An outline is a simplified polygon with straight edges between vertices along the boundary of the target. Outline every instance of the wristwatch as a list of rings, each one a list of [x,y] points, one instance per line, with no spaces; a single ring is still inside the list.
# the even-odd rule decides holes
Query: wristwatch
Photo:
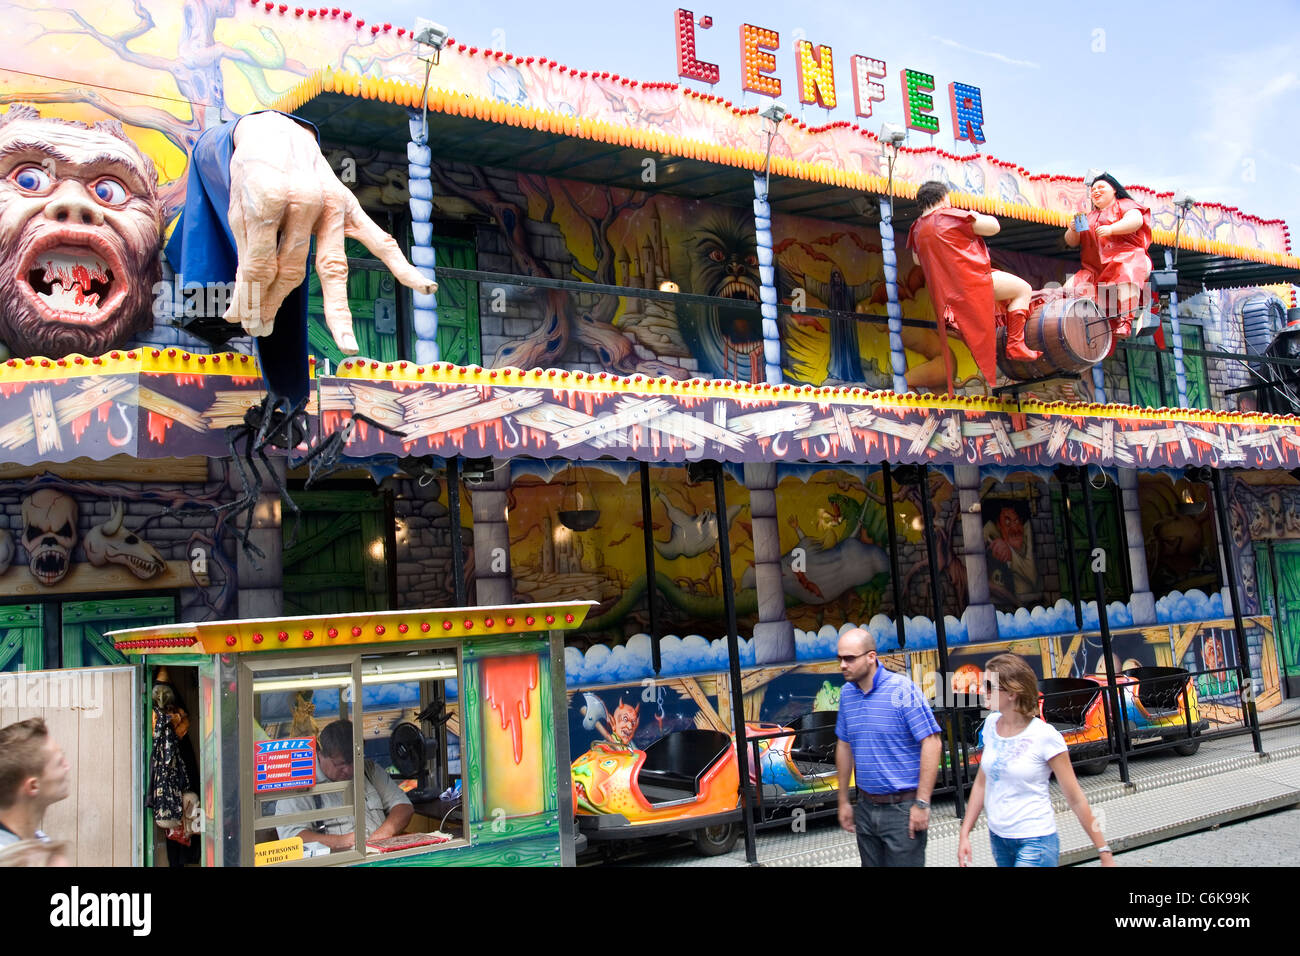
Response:
[[[914,802],[915,806],[920,808],[926,810],[930,809],[930,804],[928,801],[917,798]]]

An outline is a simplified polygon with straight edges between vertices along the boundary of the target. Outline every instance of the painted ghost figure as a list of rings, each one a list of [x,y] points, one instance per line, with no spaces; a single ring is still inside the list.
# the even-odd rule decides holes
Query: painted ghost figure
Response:
[[[38,582],[46,586],[53,586],[66,576],[71,566],[71,553],[77,542],[78,503],[69,495],[48,488],[35,491],[22,501],[23,530],[22,543],[29,556],[29,569]]]
[[[15,356],[62,356],[74,351],[98,356],[152,326],[153,287],[161,271],[158,255],[162,224],[154,164],[135,147],[115,120],[91,124],[44,118],[33,107],[14,105],[0,119],[0,322],[0,338]]]

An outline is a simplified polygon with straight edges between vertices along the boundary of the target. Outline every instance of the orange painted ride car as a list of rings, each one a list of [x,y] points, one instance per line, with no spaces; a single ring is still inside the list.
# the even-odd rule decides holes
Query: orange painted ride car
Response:
[[[1173,749],[1181,755],[1191,756],[1199,747],[1198,735],[1208,727],[1208,721],[1201,718],[1195,686],[1183,667],[1138,667],[1128,669],[1116,678],[1130,744],[1135,745],[1165,741],[1183,741]],[[1051,678],[1040,681],[1042,717],[1062,733],[1078,772],[1085,774],[1102,773],[1107,765],[1110,749],[1104,703],[1105,677],[1090,676],[1079,678]]]
[[[739,807],[739,773],[733,737],[716,730],[690,729],[670,732],[640,750],[597,741],[572,763],[571,773],[574,802],[579,832],[591,842],[630,839],[691,831],[698,851],[707,855],[729,852],[736,842],[742,817]]]

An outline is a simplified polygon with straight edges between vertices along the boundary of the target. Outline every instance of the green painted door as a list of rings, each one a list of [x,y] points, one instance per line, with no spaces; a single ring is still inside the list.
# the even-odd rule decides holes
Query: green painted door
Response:
[[[1131,581],[1126,564],[1127,554],[1120,531],[1121,516],[1112,486],[1090,490],[1096,529],[1096,545],[1104,551],[1105,565],[1103,580],[1107,602],[1128,601],[1131,595]],[[1092,553],[1089,546],[1088,529],[1081,488],[1071,486],[1070,496],[1074,552],[1073,559],[1084,601],[1095,600],[1095,589]],[[1066,563],[1067,543],[1060,489],[1056,484],[1051,489],[1061,595],[1067,600],[1074,600],[1068,567]]]
[[[1126,350],[1132,404],[1144,407],[1178,407],[1177,384],[1173,362],[1171,325],[1166,321],[1164,331],[1169,348],[1159,352],[1144,350]],[[1209,409],[1208,375],[1205,357],[1184,354],[1184,366],[1187,378],[1188,408]],[[1202,328],[1180,322],[1180,329],[1184,349],[1203,349]],[[1157,376],[1155,365],[1157,357],[1161,364],[1164,392],[1160,392],[1160,380]]]
[[[437,341],[441,360],[467,366],[482,363],[478,283],[472,280],[438,276],[437,306],[438,318]],[[436,266],[464,269],[476,269],[476,256],[473,244],[466,240],[434,237]]]
[[[390,363],[404,357],[400,335],[402,328],[399,311],[408,294],[388,271],[359,241],[348,239],[344,244],[349,260],[348,299],[360,356]],[[318,360],[327,359],[334,369],[345,356],[338,349],[325,323],[319,276],[315,271],[314,264],[309,274],[308,334],[310,351]]]
[[[1278,663],[1282,682],[1288,698],[1300,697],[1300,542],[1279,542],[1255,546],[1258,585],[1263,609],[1272,613],[1275,619],[1275,639],[1279,656]],[[1274,601],[1273,586],[1276,577],[1278,599]]]
[[[30,671],[43,669],[45,665],[44,656],[44,607],[40,604],[0,605],[0,671]]]
[[[98,600],[63,603],[62,608],[62,667],[122,665],[130,662],[104,636],[106,632],[120,629],[174,623],[176,619],[174,598],[170,596]]]
[[[294,545],[283,550],[283,577],[284,611],[286,615],[328,614],[388,608],[387,543],[383,499],[364,491],[294,492],[294,500],[304,510]],[[286,516],[284,534],[292,531],[293,518]]]

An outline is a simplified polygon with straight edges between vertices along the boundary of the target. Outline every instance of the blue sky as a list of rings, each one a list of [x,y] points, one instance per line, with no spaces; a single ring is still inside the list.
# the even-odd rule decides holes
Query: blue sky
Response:
[[[854,121],[848,57],[857,53],[886,61],[890,73],[871,125],[903,118],[897,71],[905,67],[932,73],[941,94],[953,80],[982,88],[987,152],[1037,172],[1081,175],[1090,167],[1106,168],[1122,181],[1167,190],[1182,188],[1198,199],[1226,203],[1266,218],[1280,217],[1300,230],[1300,0],[1239,0],[1235,3],[1187,2],[1000,2],[978,16],[957,0],[935,0],[917,5],[835,1],[787,3],[692,0],[685,7],[714,21],[711,29],[697,31],[698,56],[721,66],[715,92],[741,102],[738,34],[742,22],[774,29],[782,35],[775,73],[784,82],[782,101],[796,108],[794,44],[798,36],[833,47],[839,104],[828,118]],[[485,0],[477,4],[449,4],[418,0],[352,0],[351,9],[368,20],[410,26],[420,14],[446,24],[458,41],[546,57],[583,69],[609,70],[642,80],[676,80],[673,3],[662,0],[562,4],[519,0]],[[941,128],[934,145],[954,149],[946,103],[936,96]],[[810,122],[828,117],[825,110],[808,107],[804,116]],[[913,132],[910,144],[923,145],[929,138]],[[749,93],[748,106],[767,100]]]

